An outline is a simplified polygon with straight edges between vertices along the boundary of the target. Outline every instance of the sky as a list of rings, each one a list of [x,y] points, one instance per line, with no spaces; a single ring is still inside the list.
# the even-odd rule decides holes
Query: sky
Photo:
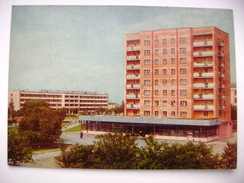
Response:
[[[122,103],[124,96],[125,35],[127,34],[150,30],[177,28],[186,27],[201,27],[214,26],[228,33],[230,38],[231,74],[231,81],[236,83],[235,65],[234,29],[233,24],[233,11],[225,9],[181,8],[157,7],[133,6],[13,6],[12,11],[10,46],[9,75],[9,90],[19,90],[38,91],[42,89],[56,90],[81,91],[88,91],[109,94],[109,102]]]

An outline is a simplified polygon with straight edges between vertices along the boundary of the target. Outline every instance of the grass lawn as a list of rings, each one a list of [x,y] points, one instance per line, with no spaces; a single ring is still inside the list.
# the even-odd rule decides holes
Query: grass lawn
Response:
[[[76,126],[74,127],[63,131],[63,133],[72,132],[82,131],[81,130],[81,125]]]
[[[73,116],[71,117],[65,117],[65,120],[72,120],[70,119],[74,120],[77,120],[78,118],[78,116]]]

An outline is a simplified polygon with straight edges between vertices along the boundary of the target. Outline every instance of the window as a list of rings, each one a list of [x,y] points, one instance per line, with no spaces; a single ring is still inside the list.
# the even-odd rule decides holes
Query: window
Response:
[[[163,64],[167,64],[167,59],[163,59]]]
[[[158,45],[159,42],[157,38],[155,41],[155,45]]]
[[[176,80],[175,79],[171,79],[171,85],[175,85],[176,84]]]
[[[159,80],[157,78],[155,81],[155,85],[159,85]]]
[[[155,49],[155,55],[158,55],[159,53],[159,49]]]
[[[150,90],[144,90],[144,95],[149,96],[150,94]]]
[[[150,106],[150,100],[144,100],[144,105],[146,106]]]
[[[150,75],[150,70],[144,70],[144,75]]]
[[[151,84],[150,80],[144,80],[144,85],[150,85]]]
[[[144,60],[144,65],[150,65],[150,61],[151,60],[148,59]]]
[[[175,48],[171,48],[171,54],[175,54]]]
[[[187,69],[185,68],[180,68],[180,74],[186,74],[187,73]]]
[[[171,64],[175,64],[175,58],[171,58]]]
[[[180,39],[180,43],[186,43],[186,37],[181,37]]]
[[[187,90],[180,90],[180,95],[182,96],[186,96],[187,94]]]
[[[159,116],[159,111],[155,111],[154,115],[155,113],[155,116]]]
[[[164,55],[167,54],[167,49],[163,49],[163,53]]]
[[[167,79],[163,79],[163,85],[167,85]]]
[[[163,44],[167,44],[167,40],[165,39],[162,40]]]
[[[175,111],[171,111],[171,117],[175,117],[176,115]]]
[[[180,79],[180,84],[182,85],[186,85],[187,83],[187,79]]]
[[[155,95],[159,95],[159,90],[155,90]]]
[[[180,63],[187,63],[187,59],[185,58],[180,58]]]
[[[159,69],[155,69],[155,75],[158,75],[159,73]]]
[[[171,44],[174,44],[175,42],[175,38],[171,38]]]
[[[171,69],[171,75],[175,75],[175,69]]]
[[[187,117],[187,112],[185,111],[181,111],[180,113],[180,117]]]
[[[159,59],[155,59],[155,65],[158,65],[159,63]]]
[[[155,106],[159,106],[159,101],[157,100],[155,100],[154,104]]]
[[[171,90],[171,95],[174,96],[175,96],[175,90]]]
[[[180,106],[182,107],[186,107],[187,105],[187,101],[180,101]]]
[[[150,116],[150,111],[144,111],[144,116]]]
[[[150,50],[144,50],[144,55],[150,55]]]
[[[204,116],[207,117],[208,116],[208,112],[206,111],[204,111]]]
[[[144,44],[145,46],[150,45],[150,40],[144,40]]]
[[[163,69],[163,74],[166,75],[167,73],[167,69]]]
[[[176,104],[175,100],[172,100],[171,102],[171,106],[175,106]]]
[[[167,100],[163,100],[163,106],[167,106]]]
[[[167,95],[167,90],[163,90],[163,94],[164,96]]]
[[[186,48],[180,48],[180,53],[186,53]]]

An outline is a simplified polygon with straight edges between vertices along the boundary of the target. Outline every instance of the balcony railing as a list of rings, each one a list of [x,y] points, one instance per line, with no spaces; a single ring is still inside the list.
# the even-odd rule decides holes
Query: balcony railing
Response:
[[[131,85],[126,85],[126,88],[129,89],[140,89],[140,85],[138,84],[129,84]]]
[[[214,86],[214,84],[212,83],[196,83],[192,86],[194,86],[194,88],[213,88]]]
[[[193,56],[196,57],[206,57],[213,56],[214,51],[213,53],[213,51],[208,51],[206,52],[193,52]]]
[[[212,105],[194,105],[194,110],[204,110],[202,111],[207,110],[214,110],[214,106]]]
[[[224,57],[224,53],[218,53],[219,58],[220,57]]]
[[[195,96],[194,94],[194,99],[199,100],[210,100],[214,99],[214,95],[209,94],[207,95],[196,94]]]
[[[194,63],[194,67],[213,67],[213,63]]]
[[[126,50],[129,51],[139,51],[140,50],[140,46],[129,46],[129,48],[128,46]]]
[[[127,104],[126,107],[128,109],[140,109],[140,105],[136,104]]]
[[[140,79],[140,75],[127,75],[127,77],[125,78],[130,79]]]
[[[203,41],[201,42],[194,42],[193,45],[195,47],[199,47],[208,46],[212,46],[213,45],[213,41]]]
[[[140,58],[140,56],[138,55],[134,56],[127,56],[127,60],[139,60]]]
[[[139,70],[140,69],[140,65],[127,65],[126,69],[127,67],[127,70],[137,70],[138,69]]]
[[[133,94],[127,94],[126,97],[128,99],[139,99],[140,95],[138,94],[139,95]]]
[[[212,73],[195,73],[192,75],[196,78],[212,78],[214,74]]]

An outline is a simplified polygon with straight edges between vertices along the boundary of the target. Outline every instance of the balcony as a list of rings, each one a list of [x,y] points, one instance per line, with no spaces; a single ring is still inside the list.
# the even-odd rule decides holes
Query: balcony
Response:
[[[194,86],[194,88],[205,88],[210,89],[214,88],[214,84],[212,83],[196,83],[192,86]]]
[[[140,75],[127,75],[126,78],[129,79],[140,79]]]
[[[130,46],[125,49],[128,51],[140,51],[140,46]]]
[[[219,66],[220,67],[224,67],[224,63],[220,63]]]
[[[194,94],[194,99],[197,100],[213,100],[214,99],[214,95],[207,94],[209,95],[196,94],[195,96]]]
[[[218,42],[217,46],[221,47],[225,45],[224,44],[223,42]]]
[[[224,53],[218,53],[218,57],[224,57]]]
[[[129,89],[140,89],[140,85],[138,84],[129,84],[131,85],[126,85],[126,88]]]
[[[127,67],[127,70],[139,70],[140,69],[140,65],[127,65],[126,69]]]
[[[137,94],[127,94],[126,97],[128,99],[139,99],[140,95],[139,94],[135,95]]]
[[[214,74],[212,73],[193,73],[194,78],[213,78]]]
[[[213,41],[204,41],[200,42],[194,42],[193,45],[194,47],[198,47],[211,46],[213,45]]]
[[[194,110],[206,111],[210,111],[214,110],[214,106],[212,105],[194,105]]]
[[[140,109],[140,105],[136,104],[127,104],[126,107],[128,109]]]
[[[213,53],[213,51],[208,51],[206,52],[193,52],[193,56],[196,57],[208,57],[213,56],[214,51]]]
[[[210,63],[205,63],[201,62],[203,63],[194,63],[194,67],[213,67],[213,63],[209,62]]]
[[[138,55],[134,56],[127,56],[127,60],[130,60],[128,61],[133,60],[139,60],[140,58],[140,56]]]

